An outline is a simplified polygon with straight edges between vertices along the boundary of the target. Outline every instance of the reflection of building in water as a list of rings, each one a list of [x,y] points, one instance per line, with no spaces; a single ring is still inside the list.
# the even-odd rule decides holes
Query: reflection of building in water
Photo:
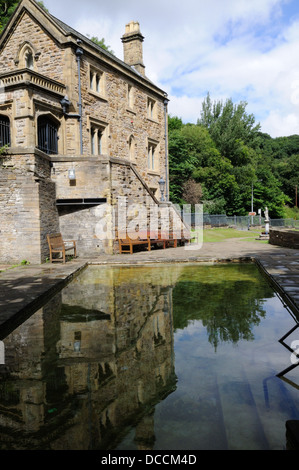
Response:
[[[63,449],[115,448],[119,434],[124,433],[132,426],[137,428],[135,438],[137,447],[145,449],[152,447],[154,440],[154,405],[175,389],[171,296],[174,279],[163,279],[163,274],[159,268],[158,279],[143,276],[141,271],[98,269],[89,268],[84,273],[4,340],[6,349],[6,366],[0,367],[0,439],[2,448],[40,448]]]

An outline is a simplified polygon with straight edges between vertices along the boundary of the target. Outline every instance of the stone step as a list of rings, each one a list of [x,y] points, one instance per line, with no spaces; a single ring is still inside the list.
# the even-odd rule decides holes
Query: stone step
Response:
[[[228,364],[221,369],[218,375],[218,386],[226,432],[228,447],[229,450],[267,450],[269,446],[258,411],[249,381],[248,380],[242,363],[238,367]]]

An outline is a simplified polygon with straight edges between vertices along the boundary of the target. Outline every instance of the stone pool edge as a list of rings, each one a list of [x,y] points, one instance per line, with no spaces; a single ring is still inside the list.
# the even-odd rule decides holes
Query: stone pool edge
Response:
[[[299,319],[299,301],[294,300],[292,295],[283,286],[286,279],[286,271],[281,275],[272,275],[267,265],[272,262],[271,255],[264,253],[262,258],[258,256],[249,256],[210,257],[201,258],[193,256],[167,259],[163,258],[149,259],[128,259],[124,260],[116,259],[74,260],[65,264],[47,265],[20,268],[0,273],[0,282],[1,290],[5,289],[5,294],[0,297],[0,339],[5,338],[5,330],[17,327],[40,308],[54,295],[61,290],[89,266],[133,266],[166,264],[214,264],[237,263],[254,263],[265,275],[274,289]]]

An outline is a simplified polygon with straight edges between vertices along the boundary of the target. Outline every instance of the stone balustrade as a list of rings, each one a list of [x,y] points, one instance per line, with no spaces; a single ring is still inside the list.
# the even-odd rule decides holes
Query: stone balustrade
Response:
[[[57,93],[61,95],[65,95],[66,88],[64,84],[48,78],[40,74],[35,72],[28,69],[25,69],[3,74],[0,75],[0,86],[6,88],[22,84],[31,84],[52,92]]]

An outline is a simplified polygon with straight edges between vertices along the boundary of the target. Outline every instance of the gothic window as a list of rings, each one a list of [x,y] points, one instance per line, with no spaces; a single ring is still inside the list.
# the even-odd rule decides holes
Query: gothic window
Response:
[[[134,107],[134,90],[132,86],[130,85],[128,85],[128,91],[127,95],[128,101],[128,107],[131,109],[135,108]]]
[[[11,142],[10,131],[10,121],[8,117],[6,116],[0,115],[0,148],[6,145],[9,146],[10,146]]]
[[[14,60],[15,64],[21,68],[26,68],[32,70],[36,69],[35,68],[35,64],[39,57],[41,53],[36,51],[36,50],[30,42],[26,40],[20,46],[16,56]]]
[[[38,148],[48,154],[58,154],[58,125],[56,121],[48,116],[40,116],[38,119]]]
[[[129,141],[129,157],[131,161],[134,161],[135,159],[135,141],[134,136],[130,136]]]

